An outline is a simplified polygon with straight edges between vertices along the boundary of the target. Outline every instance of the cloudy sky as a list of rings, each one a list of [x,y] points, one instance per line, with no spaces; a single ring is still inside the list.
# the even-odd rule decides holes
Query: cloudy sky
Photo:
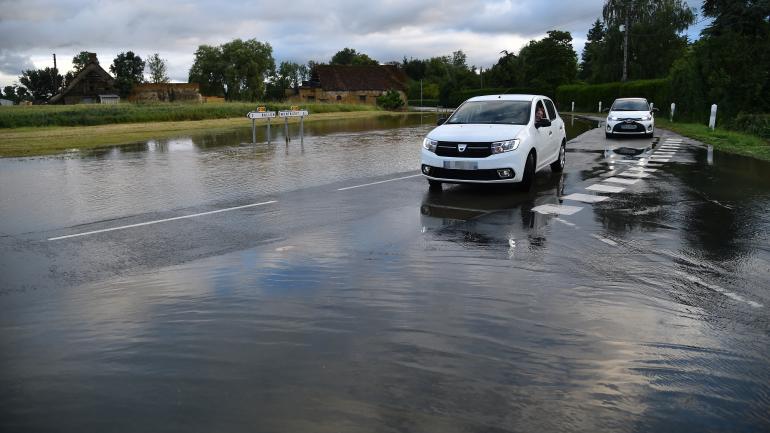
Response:
[[[517,52],[529,40],[543,37],[548,30],[556,29],[572,31],[576,52],[581,52],[589,26],[600,15],[604,0],[436,0],[432,1],[402,0],[355,1],[351,0],[234,1],[224,0],[0,0],[0,86],[15,83],[24,69],[52,66],[52,54],[56,52],[59,70],[70,70],[72,57],[80,51],[96,52],[105,70],[118,53],[130,50],[144,58],[156,51],[167,60],[172,81],[185,82],[197,46],[203,44],[216,45],[238,38],[270,42],[277,63],[284,60],[305,63],[309,60],[328,61],[334,53],[345,47],[353,48],[383,62],[411,57],[422,58],[449,54],[459,49],[467,54],[469,64],[487,68],[496,62],[502,50]],[[697,37],[702,25],[690,29],[691,37]],[[688,0],[691,6],[700,9],[701,0]]]

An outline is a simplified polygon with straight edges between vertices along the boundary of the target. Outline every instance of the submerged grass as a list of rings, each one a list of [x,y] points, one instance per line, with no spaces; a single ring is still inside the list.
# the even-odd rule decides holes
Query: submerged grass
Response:
[[[21,157],[57,154],[74,149],[85,150],[154,139],[163,139],[199,133],[213,133],[241,128],[250,128],[251,122],[242,115],[237,118],[200,120],[196,121],[178,121],[116,124],[108,125],[66,127],[59,126],[47,127],[32,127],[9,129],[0,129],[0,157]],[[357,112],[313,114],[305,119],[305,123],[312,122],[359,118],[372,118],[382,116],[400,116],[405,113],[398,113],[370,110]],[[298,122],[297,118],[291,118],[289,123]]]
[[[227,103],[192,104],[172,103],[142,104],[124,103],[113,105],[90,104],[70,105],[11,106],[0,109],[0,128],[12,128],[58,126],[85,126],[130,123],[202,120],[211,119],[244,118],[247,112],[255,110],[257,106],[264,105],[269,111],[288,110],[292,104],[286,103],[249,103],[231,102]],[[313,114],[362,111],[379,111],[377,107],[366,105],[342,104],[317,104],[301,104],[302,109],[307,109]]]

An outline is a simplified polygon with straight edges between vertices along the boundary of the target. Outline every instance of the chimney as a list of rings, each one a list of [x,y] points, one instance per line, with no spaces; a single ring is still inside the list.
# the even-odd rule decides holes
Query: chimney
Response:
[[[98,62],[96,53],[90,53],[89,51],[88,56],[88,62],[90,63],[94,63],[98,64],[100,62]]]

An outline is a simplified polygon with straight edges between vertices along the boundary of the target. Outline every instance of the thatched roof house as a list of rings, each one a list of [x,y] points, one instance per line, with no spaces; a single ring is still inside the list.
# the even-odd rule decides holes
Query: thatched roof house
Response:
[[[58,94],[49,99],[48,104],[64,104],[95,103],[117,103],[119,100],[114,78],[100,66],[95,53],[89,53],[89,62],[72,80],[67,87]]]

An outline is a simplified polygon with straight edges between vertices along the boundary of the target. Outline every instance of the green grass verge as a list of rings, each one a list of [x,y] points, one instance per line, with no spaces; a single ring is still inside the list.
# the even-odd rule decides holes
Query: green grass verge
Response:
[[[706,125],[699,124],[671,122],[660,118],[656,118],[656,126],[661,128],[668,129],[681,135],[692,138],[704,143],[712,145],[716,149],[720,151],[742,155],[764,160],[770,161],[770,141],[756,135],[736,131],[717,128],[713,131]]]
[[[292,104],[286,103],[250,103],[230,102],[228,103],[184,103],[170,103],[142,104],[124,103],[113,105],[90,104],[70,105],[13,106],[0,108],[0,128],[13,128],[55,126],[84,126],[131,123],[201,120],[211,119],[244,118],[247,112],[255,110],[258,105],[265,105],[269,111],[288,110]],[[301,105],[302,109],[306,109],[312,114],[361,111],[380,111],[378,107],[367,105],[341,104],[325,104],[318,103]]]
[[[0,157],[23,157],[59,154],[72,149],[85,150],[131,143],[153,139],[161,139],[198,134],[207,134],[234,130],[240,128],[250,128],[251,122],[244,116],[237,118],[188,121],[155,122],[66,127],[59,126],[47,127],[32,127],[8,129],[0,129]],[[345,120],[361,118],[374,118],[382,116],[400,116],[420,113],[407,113],[376,111],[372,110],[346,113],[330,113],[312,114],[305,119],[305,123],[324,121]],[[289,123],[298,122],[298,118],[290,118]],[[265,127],[262,122],[259,127]]]

